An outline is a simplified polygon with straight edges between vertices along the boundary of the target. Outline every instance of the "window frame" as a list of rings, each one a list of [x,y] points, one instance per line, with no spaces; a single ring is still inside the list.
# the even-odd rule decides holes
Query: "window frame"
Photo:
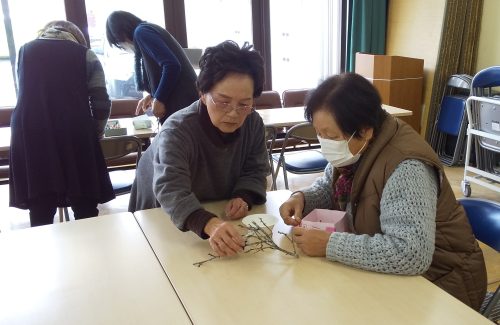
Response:
[[[271,47],[270,20],[270,0],[252,0],[252,29],[254,44],[254,48],[260,52],[264,59],[265,69],[265,80],[264,90],[272,90]],[[187,47],[187,36],[185,10],[184,0],[162,0],[163,4],[165,21],[165,27],[180,44],[183,47]],[[76,24],[82,31],[86,39],[88,44],[90,44],[85,0],[64,0],[66,19]],[[341,0],[341,20],[342,18],[340,66],[341,71],[345,71],[346,45],[347,33],[346,21],[347,17],[349,0]],[[14,46],[14,42],[11,28],[9,34],[8,25],[8,18],[5,22],[7,37],[8,41]],[[9,17],[7,0],[1,0],[2,6],[4,10],[4,17]],[[11,44],[9,44],[9,54],[11,62],[16,59],[15,47],[11,49]],[[17,96],[17,79],[14,65],[13,72],[16,94]]]

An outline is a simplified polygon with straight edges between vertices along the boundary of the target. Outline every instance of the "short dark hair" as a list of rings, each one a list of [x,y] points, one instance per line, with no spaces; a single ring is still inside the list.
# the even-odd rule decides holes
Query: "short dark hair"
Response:
[[[106,34],[108,42],[112,46],[120,47],[119,43],[125,42],[128,40],[133,41],[134,32],[137,26],[144,21],[132,14],[128,12],[124,11],[113,11],[108,17],[106,23]]]
[[[333,76],[327,79],[311,92],[306,105],[305,112],[305,116],[308,121],[312,122],[312,117],[315,112],[323,109],[327,109],[335,119],[339,127],[344,134],[352,134],[356,132],[355,137],[360,137],[359,131],[365,128],[373,128],[377,135],[386,114],[381,105],[381,99],[379,94],[375,87],[366,79],[362,76],[354,73],[345,73]]]
[[[206,49],[199,62],[200,72],[196,82],[196,85],[199,92],[204,93],[208,92],[229,73],[238,73],[248,75],[253,79],[254,85],[254,89],[253,98],[260,96],[263,89],[264,79],[264,66],[263,59],[257,51],[252,50],[253,46],[246,43],[240,48],[234,41],[225,41],[215,46],[206,48]]]

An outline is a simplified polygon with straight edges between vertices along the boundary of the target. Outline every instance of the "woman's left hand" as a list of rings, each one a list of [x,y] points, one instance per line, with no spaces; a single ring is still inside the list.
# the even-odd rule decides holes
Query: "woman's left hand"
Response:
[[[294,241],[297,245],[306,255],[316,257],[322,257],[326,256],[326,248],[331,234],[327,232],[322,230],[312,229],[307,229],[300,227],[294,227],[293,230]]]
[[[137,105],[135,115],[139,115],[145,113],[147,109],[151,106],[152,100],[152,98],[150,94],[147,94],[146,96],[139,100],[138,104]]]
[[[246,216],[248,212],[248,205],[243,199],[239,198],[235,198],[230,200],[227,204],[225,208],[225,217],[228,219],[234,220],[242,218]]]
[[[153,101],[152,106],[153,115],[156,117],[161,119],[162,118],[166,115],[166,109],[165,104],[155,98]]]

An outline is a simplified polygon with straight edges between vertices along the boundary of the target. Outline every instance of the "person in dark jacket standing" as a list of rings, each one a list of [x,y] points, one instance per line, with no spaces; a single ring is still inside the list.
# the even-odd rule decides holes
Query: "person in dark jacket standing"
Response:
[[[178,42],[163,28],[157,25],[145,22],[131,13],[123,11],[114,11],[108,18],[106,24],[106,33],[109,44],[130,52],[135,53],[135,72],[137,89],[149,93],[138,103],[136,114],[151,107],[155,116],[159,118],[162,124],[171,114],[189,105],[198,99],[198,95],[195,84],[196,80],[196,74],[189,60]]]
[[[30,210],[31,227],[52,223],[57,207],[71,206],[76,219],[98,216],[97,204],[107,202],[115,197],[99,141],[110,113],[110,102],[106,90],[102,66],[93,52],[88,49],[84,36],[77,26],[67,21],[54,21],[47,24],[41,31],[38,38],[26,44],[20,49],[18,62],[19,88],[18,101],[11,120],[10,173],[10,206]]]

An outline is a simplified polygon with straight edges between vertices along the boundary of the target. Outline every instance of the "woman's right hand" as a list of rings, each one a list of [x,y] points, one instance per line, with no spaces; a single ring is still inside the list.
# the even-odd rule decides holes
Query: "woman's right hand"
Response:
[[[243,251],[245,243],[242,236],[238,231],[235,226],[228,222],[223,221],[215,217],[210,219],[204,229],[205,233],[210,236],[209,242],[213,250],[220,256],[232,256],[237,254],[242,251]]]
[[[151,107],[152,103],[152,98],[150,94],[147,95],[138,101],[138,106],[137,104],[135,115],[137,115],[145,113],[148,108]]]
[[[296,192],[290,196],[290,198],[281,205],[279,210],[282,218],[285,224],[295,226],[299,226],[301,222],[303,209],[305,204],[305,198],[303,192]]]

